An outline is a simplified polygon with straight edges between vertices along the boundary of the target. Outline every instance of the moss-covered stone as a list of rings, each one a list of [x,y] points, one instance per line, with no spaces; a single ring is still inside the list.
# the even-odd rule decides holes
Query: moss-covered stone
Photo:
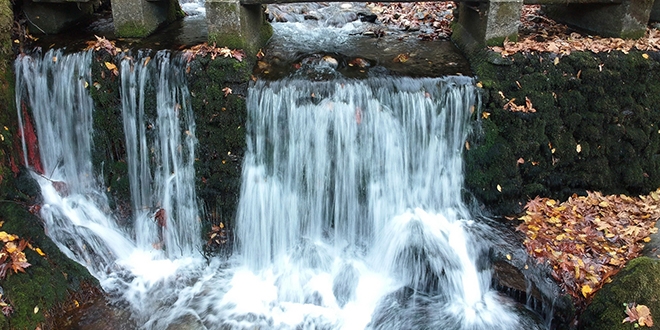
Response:
[[[23,206],[12,202],[2,201],[0,205],[0,220],[4,222],[2,230],[28,240],[35,248],[39,247],[47,255],[43,257],[28,248],[24,251],[31,266],[26,268],[24,273],[17,273],[9,272],[7,276],[0,284],[4,290],[3,296],[9,301],[14,310],[10,317],[0,316],[2,329],[33,329],[47,321],[45,317],[49,311],[67,300],[69,296],[86,284],[98,286],[97,280],[91,276],[83,266],[67,258],[45,234],[40,219],[25,210]]]
[[[246,146],[245,135],[245,124],[247,113],[245,100],[254,62],[252,59],[239,62],[230,58],[218,58],[214,60],[207,58],[198,58],[191,62],[188,76],[192,106],[195,112],[196,132],[198,143],[196,170],[198,196],[203,202],[206,214],[205,230],[210,227],[210,222],[222,221],[229,227],[235,215],[240,191],[241,167]],[[233,92],[227,95],[222,90],[228,86]]]
[[[115,32],[117,36],[126,37],[140,38],[145,37],[155,30],[155,27],[150,27],[146,25],[136,22],[127,22],[129,23],[121,24],[115,27]]]
[[[481,127],[471,139],[471,148],[466,154],[466,187],[495,213],[515,213],[521,211],[523,202],[538,195],[564,199],[574,193],[582,193],[586,190],[594,190],[610,193],[644,194],[659,187],[658,164],[660,157],[660,54],[647,52],[648,60],[641,52],[596,54],[589,52],[577,52],[558,58],[557,54],[516,54],[507,61],[495,58],[500,55],[480,50],[469,55],[473,68],[484,88],[483,109],[484,115],[478,114]],[[530,100],[536,113],[512,112],[502,108],[512,98],[517,105],[525,104],[526,97]]]
[[[14,142],[15,129],[17,128],[13,123],[17,122],[13,96],[14,92],[14,86],[13,72],[11,69],[11,65],[13,58],[11,31],[13,20],[12,6],[10,0],[0,0],[0,198],[3,198],[9,194],[13,183],[12,161],[15,157]]]
[[[595,329],[621,330],[634,328],[633,323],[621,323],[626,316],[624,304],[634,303],[648,306],[653,316],[660,310],[660,297],[658,293],[660,289],[660,260],[644,257],[640,257],[629,262],[627,266],[619,273],[615,275],[612,282],[606,285],[596,293],[591,303],[579,319],[580,329],[588,330]],[[657,324],[649,329],[660,329]]]

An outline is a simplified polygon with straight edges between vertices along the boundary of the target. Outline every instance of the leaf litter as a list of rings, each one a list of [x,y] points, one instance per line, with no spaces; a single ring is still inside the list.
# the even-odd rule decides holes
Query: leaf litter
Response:
[[[519,52],[546,52],[567,55],[574,51],[590,51],[596,53],[602,52],[621,51],[625,53],[635,49],[641,51],[660,51],[660,29],[648,27],[644,37],[635,40],[631,39],[611,38],[587,35],[573,31],[565,25],[543,16],[540,5],[524,5],[521,17],[521,25],[517,42],[505,41],[503,46],[495,46],[489,48],[503,56],[509,56]],[[643,56],[648,59],[648,55]]]
[[[659,231],[654,226],[660,215],[660,188],[646,196],[632,197],[621,195],[603,195],[597,192],[587,192],[586,196],[573,195],[566,201],[562,203],[552,199],[537,197],[529,201],[525,207],[525,214],[517,218],[521,222],[515,229],[525,234],[524,245],[528,253],[540,263],[546,263],[550,266],[553,278],[578,302],[587,302],[595,292],[599,289],[630,260],[640,255],[645,243],[650,242],[650,235]]]

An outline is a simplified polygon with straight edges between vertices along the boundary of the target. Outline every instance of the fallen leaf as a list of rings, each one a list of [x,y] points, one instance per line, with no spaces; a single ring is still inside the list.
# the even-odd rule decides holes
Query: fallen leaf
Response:
[[[225,87],[221,90],[224,92],[224,96],[226,97],[230,94],[232,94],[232,89],[228,87]]]
[[[393,62],[398,63],[404,63],[408,61],[410,57],[408,54],[401,53],[394,58]]]

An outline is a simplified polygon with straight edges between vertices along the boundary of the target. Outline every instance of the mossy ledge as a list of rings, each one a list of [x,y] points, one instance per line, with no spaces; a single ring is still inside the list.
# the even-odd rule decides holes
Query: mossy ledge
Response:
[[[648,306],[654,318],[660,310],[660,298],[658,294],[660,290],[660,260],[643,257],[639,257],[629,262],[625,268],[615,276],[612,282],[606,285],[596,293],[592,301],[580,318],[580,329],[587,330],[598,330],[602,329],[615,330],[627,330],[635,328],[632,323],[621,323],[627,317],[624,305],[634,303]],[[655,325],[648,329],[658,329],[657,320]]]
[[[468,55],[471,65],[483,88],[483,107],[474,115],[478,127],[469,138],[470,149],[466,151],[466,188],[492,213],[501,215],[521,212],[526,201],[538,195],[563,200],[575,193],[584,194],[586,190],[600,191],[606,194],[619,193],[634,195],[645,194],[660,187],[660,53],[632,51],[628,54],[616,51],[609,53],[574,52],[566,57],[555,54],[521,53],[505,58],[494,52],[483,50]],[[527,97],[537,112],[527,113],[504,110],[504,105],[511,100],[518,105],[524,105]]]
[[[22,205],[13,202],[1,201],[0,206],[1,220],[5,222],[1,229],[29,241],[35,248],[39,247],[47,255],[43,257],[28,248],[24,250],[28,261],[32,266],[25,268],[25,273],[14,273],[10,271],[7,276],[0,284],[4,290],[3,296],[8,300],[14,310],[10,317],[0,316],[0,329],[35,329],[38,325],[43,329],[48,329],[49,315],[54,315],[60,310],[62,304],[72,299],[76,292],[84,288],[93,288],[99,286],[98,281],[81,265],[73,261],[63,254],[44,232],[41,220],[26,210]],[[85,295],[92,300],[92,293]],[[85,300],[78,303],[84,304]]]

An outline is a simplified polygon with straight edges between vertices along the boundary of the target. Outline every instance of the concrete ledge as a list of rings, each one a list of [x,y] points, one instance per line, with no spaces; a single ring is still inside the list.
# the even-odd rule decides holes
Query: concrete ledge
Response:
[[[631,38],[636,39],[644,36],[649,19],[654,0],[627,0],[622,3],[617,5],[613,4],[609,5],[603,4],[590,4],[548,5],[544,7],[547,15],[557,21],[587,32],[607,37]]]
[[[272,29],[265,19],[263,6],[259,4],[247,5],[242,5],[238,0],[207,0],[205,4],[209,43],[216,43],[218,47],[238,48],[246,50],[249,53],[256,53],[258,49],[264,45],[272,34]]]
[[[112,0],[112,11],[115,28],[115,32],[118,37],[144,37],[150,34],[163,24],[171,22],[183,16],[180,6],[176,0],[153,1],[141,0]]]
[[[523,2],[522,0],[494,0],[487,3],[473,2],[465,2],[459,3],[458,20],[454,23],[453,30],[452,39],[464,51],[470,52],[477,49],[487,46],[500,45],[507,39],[513,41],[517,41],[517,36]]]

